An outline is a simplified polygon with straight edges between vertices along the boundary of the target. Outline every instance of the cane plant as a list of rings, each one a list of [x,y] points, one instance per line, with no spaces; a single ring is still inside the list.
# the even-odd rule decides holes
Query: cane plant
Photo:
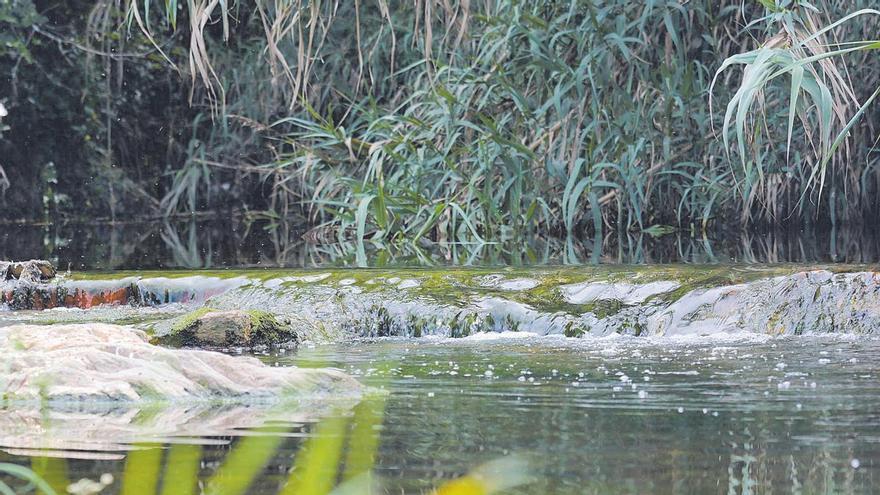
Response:
[[[809,192],[814,189],[819,202],[826,182],[829,164],[840,158],[836,154],[845,144],[850,132],[863,118],[880,93],[880,80],[875,91],[862,102],[853,91],[843,57],[861,52],[874,52],[880,49],[880,40],[837,40],[836,33],[844,25],[865,16],[880,16],[880,11],[873,9],[860,9],[822,27],[820,22],[821,12],[811,3],[801,0],[758,0],[767,10],[766,14],[749,25],[766,24],[771,35],[756,49],[728,57],[716,72],[710,92],[723,72],[734,66],[743,66],[741,83],[727,105],[723,120],[722,133],[726,151],[731,149],[731,134],[735,134],[736,149],[747,180],[757,175],[763,179],[766,164],[761,161],[761,133],[755,131],[755,126],[760,126],[761,113],[768,111],[764,93],[782,80],[788,79],[788,101],[787,132],[785,140],[786,159],[790,159],[795,123],[800,122],[814,156],[807,164],[806,186],[800,196],[801,204]]]

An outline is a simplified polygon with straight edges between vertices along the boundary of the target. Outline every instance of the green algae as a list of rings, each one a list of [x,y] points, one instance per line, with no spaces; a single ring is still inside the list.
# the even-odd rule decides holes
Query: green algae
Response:
[[[287,343],[298,338],[290,329],[290,321],[279,319],[276,315],[260,310],[252,309],[239,312],[247,315],[247,324],[241,329],[243,334],[233,336],[227,333],[228,345],[273,345]],[[210,314],[223,312],[221,310],[207,306],[203,306],[174,320],[167,333],[154,337],[152,343],[178,347],[200,343],[196,334],[196,329],[203,317]]]
[[[367,337],[403,336],[418,337],[433,334],[461,337],[492,331],[521,331],[530,318],[538,316],[557,320],[555,331],[575,338],[599,329],[640,336],[645,330],[644,316],[654,308],[672,304],[689,294],[721,286],[732,286],[809,270],[826,269],[834,273],[852,272],[867,269],[859,265],[765,265],[563,266],[527,268],[461,267],[451,268],[275,269],[121,272],[76,274],[70,279],[93,280],[138,276],[142,279],[200,277],[215,277],[222,280],[244,278],[244,284],[218,305],[209,299],[199,311],[175,320],[169,333],[175,334],[215,308],[234,309],[260,308],[262,303],[279,313],[297,320],[297,327],[306,338],[331,340],[339,335],[340,327],[346,334]],[[579,304],[566,297],[566,286],[585,284],[622,284],[637,286],[664,281],[675,282],[676,288],[647,296],[637,303],[605,297]],[[297,311],[324,302],[337,309],[328,316],[317,314],[301,318]],[[510,311],[525,313],[525,321],[502,308],[506,301],[517,306]],[[771,333],[799,330],[782,326],[780,330],[769,323],[763,331]],[[239,289],[244,299],[259,294],[254,301],[241,302],[233,296]],[[613,330],[603,324],[593,328],[595,321],[613,320]],[[684,319],[700,316],[699,307]],[[255,320],[254,327],[265,326]],[[817,288],[815,299],[821,296]]]
[[[212,277],[220,279],[246,278],[260,284],[272,280],[284,280],[279,288],[296,288],[312,286],[335,287],[353,287],[366,294],[376,293],[393,289],[414,298],[421,298],[445,305],[461,306],[481,297],[499,297],[523,304],[542,312],[580,314],[594,310],[590,305],[569,304],[564,298],[560,286],[587,283],[613,283],[646,284],[659,281],[674,281],[680,284],[679,289],[649,297],[648,301],[672,302],[696,289],[743,283],[772,276],[789,275],[798,271],[824,269],[837,273],[864,270],[864,265],[801,265],[781,264],[756,267],[745,265],[593,266],[514,268],[382,268],[183,270],[131,272],[93,272],[75,273],[68,276],[71,281],[117,280],[129,277],[180,279],[190,277]],[[534,280],[536,284],[532,289],[508,290],[485,285],[483,280],[488,276],[499,276],[507,280],[522,278]],[[400,288],[388,280],[415,281],[417,286]],[[595,311],[607,313],[614,308],[598,307]]]
[[[169,332],[169,335],[177,335],[187,331],[202,317],[209,313],[218,311],[209,307],[201,307],[176,319]]]

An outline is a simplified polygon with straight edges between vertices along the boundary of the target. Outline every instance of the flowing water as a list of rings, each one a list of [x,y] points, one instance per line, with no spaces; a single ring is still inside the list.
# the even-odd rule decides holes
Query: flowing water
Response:
[[[389,493],[424,493],[441,482],[463,475],[478,464],[516,454],[526,456],[536,480],[512,493],[872,493],[880,486],[880,374],[876,365],[880,355],[880,341],[825,337],[747,338],[720,341],[662,340],[620,337],[589,341],[502,335],[485,339],[395,339],[309,347],[289,356],[262,356],[263,361],[281,365],[335,365],[364,381],[389,389],[375,470]],[[285,439],[252,493],[276,493],[312,425],[288,421],[294,435]],[[244,428],[230,433],[235,422],[212,434],[207,427],[201,440],[209,440],[200,470],[207,479],[242,435],[254,430]],[[70,479],[98,478],[105,472],[122,479],[123,459],[70,460]],[[99,415],[88,426],[78,425],[77,436],[88,437],[88,430],[113,432]],[[27,463],[28,458],[6,455],[6,459]],[[168,432],[153,433],[160,439]]]
[[[232,486],[252,470],[255,478],[247,493],[277,495],[311,459],[329,479],[346,479],[361,450],[368,453],[374,493],[423,493],[472,473],[488,473],[508,493],[804,493],[877,493],[880,485],[880,277],[869,265],[698,265],[433,269],[204,270],[193,272],[77,272],[40,288],[3,285],[0,290],[7,309],[0,312],[0,378],[5,390],[0,422],[0,462],[32,466],[62,490],[74,481],[76,493],[192,493]],[[302,342],[299,348],[220,349],[227,357],[196,350],[170,350],[149,345],[147,336],[168,334],[194,309],[263,309],[290,319]],[[338,445],[341,472],[317,461],[318,445]],[[190,466],[198,484],[178,475],[179,466]],[[342,370],[311,375],[307,368]]]

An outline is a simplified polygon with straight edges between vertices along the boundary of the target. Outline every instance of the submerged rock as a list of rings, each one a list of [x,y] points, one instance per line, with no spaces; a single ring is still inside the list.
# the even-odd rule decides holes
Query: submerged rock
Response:
[[[255,358],[230,356],[210,351],[167,349],[149,344],[145,333],[129,327],[103,324],[42,326],[18,325],[0,329],[0,354],[3,358],[4,372],[0,381],[0,395],[6,402],[27,401],[43,401],[81,404],[85,401],[124,402],[210,401],[237,402],[259,400],[277,401],[284,397],[319,394],[359,394],[359,383],[341,371],[267,366]]]
[[[94,459],[123,459],[127,450],[136,449],[145,442],[193,443],[216,446],[232,443],[231,438],[246,435],[253,429],[313,422],[351,408],[360,400],[356,395],[340,396],[324,394],[278,402],[257,401],[187,402],[172,402],[140,404],[126,402],[102,403],[55,403],[46,407],[37,403],[11,404],[0,408],[0,450],[12,455],[43,457],[49,455],[56,457]]]
[[[243,347],[251,347],[263,345],[297,344],[298,335],[292,331],[289,320],[280,319],[265,311],[253,310],[241,310],[219,311],[208,308],[202,308],[180,318],[167,335],[159,336],[156,340],[162,344],[176,346]]]
[[[756,269],[749,267],[708,267],[657,269],[647,267],[628,271],[591,273],[587,268],[555,271],[537,269],[525,272],[487,273],[479,269],[417,272],[397,271],[419,283],[403,290],[399,285],[400,278],[382,278],[374,272],[339,272],[320,280],[305,282],[290,278],[279,284],[271,280],[244,286],[211,299],[211,306],[228,310],[259,306],[292,319],[306,339],[336,341],[354,337],[425,336],[465,337],[476,333],[518,331],[541,335],[560,334],[570,337],[604,336],[614,334],[645,336],[704,335],[741,332],[780,335],[827,333],[850,334],[876,334],[880,329],[880,273],[863,271],[837,273],[827,270],[799,270],[795,267],[775,267]]]
[[[145,323],[165,344],[226,347],[296,342],[298,336],[313,341],[338,341],[353,337],[428,336],[464,337],[477,333],[513,331],[581,337],[620,334],[639,336],[746,332],[772,334],[831,333],[876,333],[880,326],[880,273],[843,265],[826,270],[792,266],[688,266],[670,267],[490,269],[368,270],[336,270],[317,273],[306,270],[260,271],[176,277],[128,278],[113,280],[76,280],[20,287],[6,291],[0,282],[0,300],[14,309],[54,307],[59,301],[83,308],[101,304],[129,304],[160,307],[170,303],[208,304],[211,309],[203,309],[186,317]],[[54,291],[44,292],[42,287],[55,287]]]

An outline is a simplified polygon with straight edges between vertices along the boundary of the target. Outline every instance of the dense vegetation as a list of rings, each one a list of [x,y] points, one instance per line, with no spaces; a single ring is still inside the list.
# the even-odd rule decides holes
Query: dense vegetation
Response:
[[[876,36],[880,12],[843,17],[871,5],[871,1],[729,0],[545,0],[361,0],[338,2],[295,0],[166,0],[162,2],[118,0],[0,0],[0,97],[9,115],[0,110],[0,202],[6,219],[157,217],[232,210],[252,218],[286,219],[316,238],[372,237],[472,241],[533,236],[589,235],[598,230],[662,233],[674,227],[697,233],[706,228],[812,223],[866,223],[880,212],[880,159],[873,149],[878,108],[863,106],[880,86]]]

